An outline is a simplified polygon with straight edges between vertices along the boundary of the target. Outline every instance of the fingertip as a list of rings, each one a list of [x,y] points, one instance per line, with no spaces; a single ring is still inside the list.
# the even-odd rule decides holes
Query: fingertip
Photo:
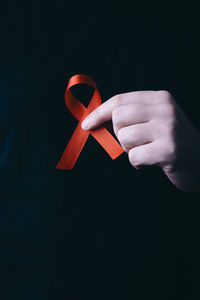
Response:
[[[84,130],[88,130],[89,128],[89,126],[87,118],[86,119],[85,118],[81,124],[82,129]]]

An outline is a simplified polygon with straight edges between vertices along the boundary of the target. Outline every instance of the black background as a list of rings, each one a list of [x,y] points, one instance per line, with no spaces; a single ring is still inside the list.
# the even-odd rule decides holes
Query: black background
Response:
[[[138,90],[155,90],[164,89],[170,91],[194,124],[199,128],[199,31],[198,27],[199,9],[196,1],[185,2],[181,1],[110,1],[104,2],[80,1],[72,2],[59,1],[2,1],[0,10],[1,40],[0,75],[0,248],[2,299],[172,299],[200,299],[199,284],[199,195],[194,193],[184,193],[175,188],[158,168],[136,171],[130,164],[125,153],[113,162],[93,137],[89,138],[73,170],[69,171],[56,170],[56,165],[78,123],[65,107],[64,95],[68,79],[79,72],[94,77],[104,102],[115,94]],[[90,99],[91,93],[86,87],[76,91],[86,105]]]

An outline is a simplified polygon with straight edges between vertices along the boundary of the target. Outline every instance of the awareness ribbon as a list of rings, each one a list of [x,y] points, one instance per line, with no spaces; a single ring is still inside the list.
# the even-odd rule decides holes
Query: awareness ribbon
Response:
[[[84,146],[90,133],[94,137],[110,156],[113,159],[117,158],[121,154],[124,152],[124,151],[114,137],[109,133],[105,127],[101,127],[90,131],[86,131],[82,129],[81,124],[86,117],[91,112],[99,106],[102,102],[101,97],[96,84],[94,80],[90,77],[82,74],[78,74],[72,77],[71,77],[68,83],[65,95],[65,102],[67,107],[72,114],[79,122],[79,123],[74,132],[59,161],[56,167],[58,169],[72,169],[76,161]],[[89,104],[87,108],[80,102],[79,102],[69,89],[73,86],[77,85],[80,84],[86,84],[94,88],[94,92]]]

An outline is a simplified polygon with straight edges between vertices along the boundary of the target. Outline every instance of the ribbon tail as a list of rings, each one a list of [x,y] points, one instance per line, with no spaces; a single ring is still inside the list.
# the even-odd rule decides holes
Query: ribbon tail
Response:
[[[58,169],[72,169],[82,150],[85,144],[90,133],[89,131],[84,131],[81,127],[81,123],[80,121],[70,140],[61,157],[56,167]]]
[[[124,152],[124,151],[120,145],[110,133],[103,127],[101,127],[90,132],[91,134],[98,142],[110,156],[113,159],[115,159]]]

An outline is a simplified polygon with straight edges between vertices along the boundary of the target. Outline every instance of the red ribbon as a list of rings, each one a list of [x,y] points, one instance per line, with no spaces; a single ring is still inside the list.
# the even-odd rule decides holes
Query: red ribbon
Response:
[[[86,75],[78,74],[70,78],[66,91],[65,96],[65,102],[67,107],[72,114],[79,122],[79,123],[72,136],[68,144],[57,165],[56,169],[72,169],[76,161],[84,146],[90,133],[94,137],[110,156],[113,159],[117,158],[121,154],[124,152],[124,151],[119,144],[109,132],[103,126],[94,130],[86,131],[82,129],[81,124],[88,114],[98,107],[102,102],[101,97],[96,84],[94,80],[90,77]],[[70,90],[71,87],[79,84],[86,84],[94,88],[94,93],[87,108],[77,100]]]

